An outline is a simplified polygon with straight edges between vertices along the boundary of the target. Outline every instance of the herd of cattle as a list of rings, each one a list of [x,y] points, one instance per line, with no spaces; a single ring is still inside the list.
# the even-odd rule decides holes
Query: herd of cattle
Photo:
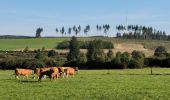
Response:
[[[78,67],[50,67],[48,68],[36,68],[35,70],[27,69],[16,68],[15,71],[15,78],[18,79],[19,79],[19,76],[24,76],[24,78],[26,78],[28,80],[29,75],[34,75],[34,79],[36,79],[37,76],[38,81],[41,81],[43,77],[44,78],[46,76],[48,76],[50,79],[51,81],[51,79],[56,80],[60,77],[67,77],[73,75],[78,71]]]

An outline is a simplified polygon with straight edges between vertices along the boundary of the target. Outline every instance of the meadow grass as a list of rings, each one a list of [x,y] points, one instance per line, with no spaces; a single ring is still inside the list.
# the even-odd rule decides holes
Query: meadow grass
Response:
[[[58,43],[68,39],[69,38],[30,38],[28,39],[0,39],[0,50],[12,50],[23,49],[28,46],[29,48],[36,49],[42,49],[40,48],[45,47],[47,49],[52,49],[56,47]]]
[[[68,78],[60,78],[59,80],[55,81],[51,81],[48,79],[41,82],[37,82],[37,80],[34,80],[30,77],[28,81],[21,79],[19,81],[14,79],[13,73],[15,72],[11,71],[0,71],[0,99],[3,100],[43,100],[79,100],[156,100],[154,99],[162,100],[166,100],[170,98],[170,75],[163,74],[166,73],[170,73],[170,69],[169,69],[158,68],[153,70],[154,75],[150,75],[150,69],[146,69],[118,70],[80,70],[76,76]]]

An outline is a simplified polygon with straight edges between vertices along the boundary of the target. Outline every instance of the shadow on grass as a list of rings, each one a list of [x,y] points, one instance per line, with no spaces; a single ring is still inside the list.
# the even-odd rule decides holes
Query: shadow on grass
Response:
[[[18,82],[23,83],[38,83],[51,82],[56,82],[53,80],[40,80],[42,81],[34,80],[18,80]]]
[[[25,83],[39,83],[41,81],[29,80],[18,80],[18,82]]]

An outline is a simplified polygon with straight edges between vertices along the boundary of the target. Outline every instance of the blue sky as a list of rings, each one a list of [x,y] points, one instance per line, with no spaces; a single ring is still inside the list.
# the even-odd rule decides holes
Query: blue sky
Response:
[[[35,30],[39,27],[43,27],[44,30],[42,34],[44,36],[58,36],[55,31],[56,27],[68,26],[79,25],[86,26],[84,25],[90,24],[92,27],[94,29],[96,24],[110,24],[112,27],[110,34],[116,33],[115,26],[121,24],[126,24],[126,15],[128,19],[128,24],[136,24],[150,26],[160,30],[165,30],[167,34],[170,34],[170,11],[169,13],[170,5],[170,0],[0,0],[0,35],[8,34],[15,35],[25,35],[34,36]],[[93,29],[92,32],[94,35],[95,33]]]

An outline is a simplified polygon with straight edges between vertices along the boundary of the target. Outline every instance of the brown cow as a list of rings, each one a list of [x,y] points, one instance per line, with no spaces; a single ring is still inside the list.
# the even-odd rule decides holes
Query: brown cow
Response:
[[[40,69],[42,73],[43,72],[51,69],[49,68],[36,68],[34,74],[34,80],[36,76],[37,76],[39,80],[40,73]]]
[[[49,70],[47,70],[41,69],[40,71],[39,80],[40,82],[42,78],[45,74],[46,75],[50,78],[50,81],[53,77],[53,81],[54,80],[58,79],[59,75],[59,71],[58,67],[53,67],[49,68]]]
[[[74,74],[77,70],[78,72],[78,67],[59,67],[60,75],[60,76],[65,77],[67,75],[66,70],[70,68],[73,68],[75,70]]]
[[[22,69],[16,68],[15,71],[15,78],[18,79],[20,78],[17,76],[21,76],[19,75],[26,77],[24,78],[28,79],[28,76],[32,74],[33,74],[33,70],[29,69]]]
[[[74,78],[74,74],[76,73],[77,70],[78,72],[78,67],[69,67],[63,71],[65,72],[65,73],[67,77],[72,75]]]
[[[60,77],[64,77],[65,75],[66,74],[64,70],[65,70],[70,67],[59,67]]]

